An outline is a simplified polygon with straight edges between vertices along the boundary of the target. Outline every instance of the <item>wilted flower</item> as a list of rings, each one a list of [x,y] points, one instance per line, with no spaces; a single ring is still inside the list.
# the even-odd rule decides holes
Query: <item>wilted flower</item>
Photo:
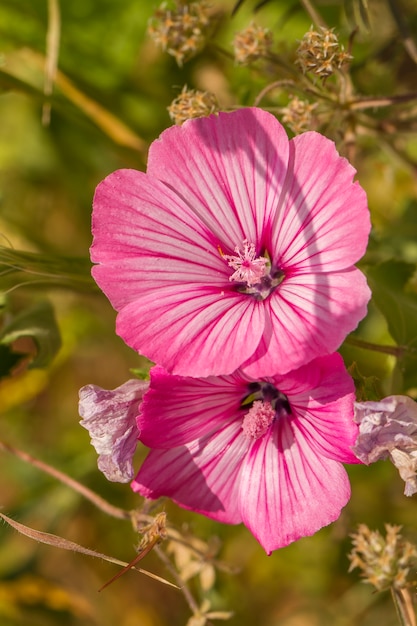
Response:
[[[197,90],[189,89],[185,86],[181,92],[168,107],[169,114],[174,123],[179,125],[190,119],[205,116],[219,111],[219,105],[216,96],[209,92],[205,92]]]
[[[400,533],[401,527],[386,524],[386,537],[384,538],[379,531],[372,531],[364,524],[360,524],[357,533],[352,534],[353,544],[353,549],[349,556],[351,563],[349,571],[359,567],[364,581],[373,585],[379,592],[390,588],[403,589],[408,585],[407,578],[411,567],[414,567],[417,559],[417,551],[414,545],[403,539]]]
[[[378,460],[390,458],[399,471],[401,477],[405,482],[405,495],[410,496],[417,492],[417,403],[409,397],[400,395],[387,397],[379,402],[366,401],[355,404],[355,420],[359,425],[359,436],[353,449],[358,458],[363,462],[369,464]]]
[[[142,401],[138,423],[141,441],[151,449],[132,485],[133,489],[148,498],[169,497],[185,508],[193,510],[222,522],[234,524],[244,522],[268,553],[302,537],[310,535],[337,518],[350,496],[350,485],[341,462],[356,463],[351,447],[357,435],[357,427],[353,421],[354,385],[337,353],[317,360],[284,376],[276,375],[255,379],[240,370],[227,377],[189,378],[170,375],[160,366],[152,367],[150,388]]]
[[[272,33],[269,29],[261,27],[253,23],[251,23],[247,28],[235,34],[233,43],[235,59],[238,64],[248,64],[255,61],[269,52],[273,43],[273,38]]]
[[[127,482],[131,480],[134,474],[132,459],[137,446],[138,434],[136,423],[140,403],[149,386],[149,382],[138,380],[130,380],[113,390],[105,390],[95,385],[88,385],[80,389],[79,413],[82,418],[81,425],[89,431],[91,442],[99,455],[98,460],[98,466],[109,481],[118,482]]]
[[[254,108],[186,121],[182,126],[170,126],[150,148],[147,173],[124,169],[111,174],[97,188],[94,201],[92,259],[96,264],[92,274],[117,311],[117,331],[127,344],[175,374],[198,376],[228,374],[243,366],[254,377],[290,371],[323,354],[333,353],[365,314],[370,293],[364,275],[352,265],[365,253],[370,225],[365,193],[358,183],[352,181],[355,171],[337,152],[332,141],[311,131],[289,141],[282,126],[270,113]]]

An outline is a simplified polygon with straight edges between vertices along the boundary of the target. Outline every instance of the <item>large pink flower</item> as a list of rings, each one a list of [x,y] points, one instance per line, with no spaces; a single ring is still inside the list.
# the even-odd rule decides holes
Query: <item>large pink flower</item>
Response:
[[[117,331],[127,344],[175,374],[198,376],[228,374],[242,366],[253,376],[288,372],[319,356],[333,352],[364,316],[370,293],[363,274],[353,265],[365,252],[370,226],[365,192],[353,178],[356,170],[338,154],[332,141],[312,131],[289,140],[282,126],[270,113],[254,108],[189,121],[181,127],[170,127],[150,148],[147,174],[132,170],[120,170],[110,175],[98,187],[94,198],[92,259],[96,264],[92,274],[118,312]]]
[[[188,378],[171,375],[158,365],[151,370],[151,385],[142,402],[138,421],[139,439],[151,449],[132,485],[134,490],[149,498],[168,496],[182,506],[226,523],[244,522],[268,553],[301,537],[310,535],[337,518],[350,496],[349,481],[341,462],[358,463],[351,449],[359,431],[353,420],[354,386],[338,353],[320,358],[284,376],[277,375],[255,380],[239,370],[228,377]]]

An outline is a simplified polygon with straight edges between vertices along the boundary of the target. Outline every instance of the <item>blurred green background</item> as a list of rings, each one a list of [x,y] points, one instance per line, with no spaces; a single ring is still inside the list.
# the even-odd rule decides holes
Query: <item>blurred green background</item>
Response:
[[[13,354],[7,347],[0,351],[0,439],[60,469],[118,506],[131,510],[140,504],[128,485],[109,484],[99,472],[87,432],[78,425],[78,389],[89,382],[111,389],[130,378],[130,368],[146,368],[148,363],[129,350],[114,333],[115,313],[89,277],[90,215],[94,188],[107,174],[120,167],[146,168],[146,148],[171,122],[166,109],[184,86],[215,92],[222,109],[253,104],[260,91],[275,81],[295,79],[282,64],[263,60],[247,68],[235,65],[231,43],[235,33],[254,21],[273,30],[275,54],[293,68],[296,48],[313,21],[306,2],[271,0],[254,14],[255,0],[246,0],[233,16],[234,0],[211,3],[219,14],[212,37],[205,49],[181,68],[147,36],[148,20],[160,4],[151,0],[74,0],[60,2],[60,26],[53,16],[54,3],[46,0],[0,0],[0,247],[1,324],[5,328],[18,315],[32,312],[45,299],[52,305],[58,329],[49,324],[45,362],[61,340],[61,347],[46,368],[28,368],[25,358],[12,366]],[[207,541],[215,535],[223,542],[219,558],[230,566],[218,572],[214,585],[191,579],[190,586],[198,601],[209,600],[213,611],[234,611],[228,624],[274,626],[392,626],[397,620],[388,594],[377,594],[348,569],[349,535],[360,521],[380,530],[386,522],[404,525],[404,535],[417,542],[416,499],[403,497],[403,484],[392,465],[381,462],[369,467],[349,467],[353,496],[339,520],[331,526],[268,557],[245,528],[223,526],[164,502],[170,523]],[[355,337],[368,342],[414,347],[417,336],[417,294],[415,268],[417,260],[417,101],[416,96],[352,112],[337,107],[321,128],[347,154],[346,129],[353,131],[355,141],[354,162],[361,183],[368,193],[374,228],[368,254],[363,262],[376,296]],[[114,565],[33,542],[3,524],[0,528],[0,626],[48,625],[152,626],[185,625],[191,614],[182,593],[132,571],[99,594],[96,590],[118,570]],[[414,1],[317,0],[313,5],[329,26],[335,28],[346,48],[355,27],[350,76],[358,98],[393,98],[416,91],[417,8]],[[31,527],[65,537],[95,550],[129,561],[134,556],[137,537],[128,523],[108,517],[64,485],[6,452],[0,452],[0,511]],[[347,344],[341,349],[347,363],[367,379],[364,385],[378,396],[401,392],[417,397],[417,359],[411,350],[397,363],[394,357]],[[60,33],[58,72],[51,96],[45,95],[45,55],[51,60],[46,39]],[[291,89],[272,91],[261,104],[279,115],[291,95]],[[152,553],[142,566],[171,580],[170,574]],[[34,343],[22,336],[12,348],[33,356]],[[337,92],[332,77],[324,88],[316,78],[310,82],[314,88]],[[146,450],[140,449],[137,456],[137,466]]]

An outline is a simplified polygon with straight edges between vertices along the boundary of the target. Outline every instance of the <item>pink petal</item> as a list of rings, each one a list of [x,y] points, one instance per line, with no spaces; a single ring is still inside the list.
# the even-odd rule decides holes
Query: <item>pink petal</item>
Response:
[[[333,354],[316,360],[283,378],[282,382],[276,379],[276,385],[291,399],[290,403],[294,413],[297,426],[313,450],[318,454],[343,463],[357,463],[358,460],[352,449],[358,435],[358,427],[354,420],[354,411],[355,391],[353,382],[344,365],[343,360],[339,354]]]
[[[136,419],[139,409],[139,404],[149,385],[147,381],[130,380],[113,390],[107,391],[95,385],[88,385],[80,389],[79,413],[82,418],[81,425],[89,431],[91,442],[99,455],[98,460],[98,466],[109,481],[118,482],[127,482],[131,480],[134,473],[132,461],[136,448],[139,435],[136,424]]]
[[[141,442],[151,448],[169,448],[181,446],[205,436],[209,433],[222,428],[227,424],[236,420],[241,414],[240,405],[247,392],[247,382],[238,375],[219,377],[197,378],[188,378],[171,375],[161,367],[156,366],[151,369],[151,386],[140,407],[140,414],[137,422]]]
[[[356,171],[348,162],[337,153],[334,143],[318,133],[308,132],[293,138],[290,143],[290,157],[286,188],[286,198],[281,211],[277,212],[273,232],[272,248],[278,251],[279,256],[275,261],[284,271],[289,268],[297,273],[339,271],[348,267],[360,259],[365,252],[370,230],[370,221],[365,192],[358,183],[352,181]]]
[[[264,231],[269,225],[272,213],[276,211],[287,170],[289,142],[284,129],[271,114],[256,108],[248,108],[230,113],[221,113],[217,116],[192,120],[180,127],[171,127],[161,135],[160,139],[152,144],[149,153],[147,173],[163,181],[173,189],[178,189],[185,200],[221,242],[226,237],[229,243],[228,254],[245,239],[253,243],[263,244]]]
[[[197,376],[232,372],[254,351],[262,334],[264,321],[262,307],[254,300],[232,290],[229,280],[230,271],[219,250],[219,242],[176,193],[161,183],[137,172],[127,170],[113,173],[96,190],[93,220],[94,241],[91,251],[92,260],[102,263],[92,269],[94,278],[118,311],[117,331],[130,347],[179,374],[192,372]]]
[[[211,286],[218,294],[223,289],[230,288],[229,281],[230,272],[219,251],[219,245],[225,247],[223,239],[216,239],[181,198],[165,185],[140,172],[132,170],[120,170],[107,177],[97,188],[95,193],[92,230],[94,239],[90,252],[92,261],[101,264],[93,268],[93,276],[117,310],[130,303],[138,300],[144,295],[155,292],[160,286],[173,285],[181,286],[188,283]]]
[[[238,505],[239,477],[243,458],[248,447],[248,442],[242,434],[240,420],[236,420],[213,433],[204,436],[185,446],[173,448],[169,450],[151,450],[132,484],[133,490],[148,498],[155,499],[162,496],[168,496],[181,506],[222,522],[234,524],[241,522]]]
[[[364,192],[353,180],[354,169],[338,155],[331,141],[311,132],[289,142],[281,125],[267,112],[253,108],[190,121],[180,127],[171,127],[150,148],[148,174],[126,170],[112,174],[98,187],[94,203],[92,260],[100,264],[92,270],[96,280],[119,313],[117,325],[119,333],[131,347],[178,375],[205,376],[230,373],[245,363],[254,376],[265,376],[272,371],[287,372],[320,355],[333,352],[365,314],[370,293],[361,274],[350,266],[363,254],[369,230],[369,219]],[[255,301],[230,283],[231,271],[226,259],[245,243],[255,246],[254,261],[267,250],[274,268],[284,270],[284,280],[265,301]]]
[[[346,504],[350,496],[350,487],[346,473],[341,464],[316,454],[294,423],[283,421],[281,428],[271,429],[271,434],[256,441],[243,465],[240,482],[240,508],[243,521],[262,545],[268,554],[304,536],[309,536],[338,518],[342,507]]]
[[[256,300],[231,292],[218,293],[189,285],[185,285],[180,289],[176,286],[161,288],[155,293],[143,296],[139,303],[133,302],[122,309],[117,318],[117,332],[129,345],[155,362],[163,364],[165,368],[178,375],[208,376],[212,374],[228,374],[238,368],[242,361],[247,359],[257,346],[264,328],[264,309]]]
[[[341,344],[348,333],[352,331],[366,314],[370,292],[363,274],[355,268],[344,271],[325,274],[311,274],[287,277],[265,303],[265,318],[267,323],[262,340],[257,350],[243,366],[249,375],[255,377],[266,375],[272,371],[284,373],[294,370],[317,357],[334,352]]]

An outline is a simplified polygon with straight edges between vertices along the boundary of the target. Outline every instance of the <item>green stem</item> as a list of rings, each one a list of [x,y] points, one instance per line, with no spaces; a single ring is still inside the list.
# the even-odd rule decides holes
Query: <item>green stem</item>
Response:
[[[394,356],[394,357],[399,358],[403,355],[407,348],[403,346],[381,345],[366,341],[350,336],[346,338],[345,343],[357,347],[367,350],[378,352]]]
[[[23,286],[52,286],[70,288],[79,291],[94,291],[96,287],[90,273],[92,263],[86,258],[55,256],[50,254],[29,252],[17,250],[0,245],[0,291],[7,293]]]
[[[301,0],[301,4],[302,4],[305,10],[316,25],[321,27],[323,28],[327,28],[327,24],[318,12],[310,1],[311,0]]]

